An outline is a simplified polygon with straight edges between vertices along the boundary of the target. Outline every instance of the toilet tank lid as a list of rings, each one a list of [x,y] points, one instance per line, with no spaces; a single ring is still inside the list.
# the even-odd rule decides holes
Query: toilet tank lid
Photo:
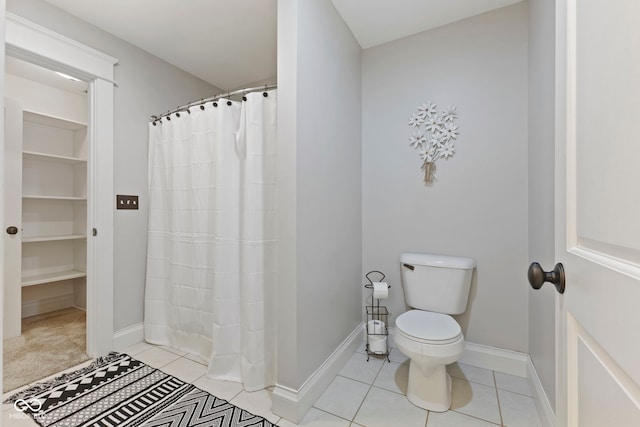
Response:
[[[464,269],[471,269],[475,267],[476,263],[474,259],[466,257],[461,257],[441,255],[416,253],[402,253],[400,260],[402,264],[407,264],[438,267]]]

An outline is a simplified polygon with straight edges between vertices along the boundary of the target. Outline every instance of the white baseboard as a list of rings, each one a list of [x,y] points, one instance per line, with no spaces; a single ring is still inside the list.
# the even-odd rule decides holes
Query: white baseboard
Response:
[[[301,420],[346,364],[362,343],[362,335],[363,325],[361,324],[353,330],[350,334],[318,369],[309,377],[298,390],[278,384],[277,383],[272,394],[272,412],[290,421],[297,423]]]
[[[127,327],[115,332],[113,338],[113,344],[114,350],[119,351],[123,350],[136,344],[144,341],[144,323],[140,323]]]
[[[534,365],[530,357],[528,357],[527,370],[527,378],[532,391],[535,404],[543,426],[546,427],[553,427],[557,426],[557,420],[554,411],[542,385]]]
[[[525,353],[518,352],[467,342],[465,342],[465,352],[458,362],[464,364],[517,376],[524,378],[528,377],[528,366],[529,356]]]
[[[465,352],[459,361],[460,363],[526,378],[529,383],[538,414],[544,427],[555,427],[557,423],[553,409],[543,388],[537,373],[530,357],[528,354],[487,346],[466,342],[465,345]]]
[[[23,318],[54,311],[72,307],[74,306],[74,299],[73,294],[63,295],[35,300],[22,303],[22,310],[21,317]]]

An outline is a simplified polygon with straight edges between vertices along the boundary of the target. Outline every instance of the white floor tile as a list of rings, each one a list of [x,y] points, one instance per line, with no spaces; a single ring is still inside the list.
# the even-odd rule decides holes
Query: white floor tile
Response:
[[[152,367],[156,368],[160,368],[180,358],[180,356],[170,352],[158,347],[152,347],[139,353],[132,357]]]
[[[370,387],[369,385],[345,377],[337,376],[313,406],[317,408],[338,416],[345,419],[352,420],[358,409],[362,403]]]
[[[169,346],[160,346],[160,348],[161,348],[168,351],[178,355],[182,357],[188,354],[186,351],[180,350],[176,348]]]
[[[176,377],[183,381],[191,383],[206,374],[206,367],[203,365],[191,360],[182,357],[162,367],[161,370],[168,374]]]
[[[135,355],[141,353],[141,352],[149,349],[155,347],[155,346],[145,342],[142,342],[135,344],[121,351],[121,352],[135,357]]]
[[[530,389],[528,379],[520,377],[503,373],[495,372],[496,385],[498,389],[500,389],[517,393],[529,396],[533,396],[533,395]]]
[[[499,424],[501,421],[496,392],[495,387],[491,387],[484,385],[455,378],[452,378],[452,391],[453,397],[451,409],[469,415],[488,421]]]
[[[408,356],[404,355],[398,348],[392,347],[391,346],[389,357],[390,361],[398,363],[404,363],[408,361],[410,361],[409,360]]]
[[[282,418],[274,414],[271,410],[272,401],[271,398],[271,394],[267,389],[254,392],[249,392],[243,391],[229,402],[252,413],[263,417],[274,424]]]
[[[357,350],[344,368],[298,426],[317,427],[379,427],[400,426],[435,427],[486,427],[502,423],[509,427],[542,426],[533,401],[527,379],[461,364],[450,365],[446,368],[452,377],[453,393],[452,411],[440,413],[428,412],[411,404],[404,395],[408,378],[408,359],[396,348],[391,349],[389,364],[385,359],[373,357],[367,363],[364,342]],[[252,393],[244,392],[240,383],[210,379],[206,377],[206,362],[199,357],[173,349],[151,345],[143,341],[122,351],[151,366],[158,368],[218,397],[265,418],[281,427],[293,427],[297,425],[279,417],[271,412],[271,393],[267,390]],[[37,425],[33,420],[23,414],[16,414],[11,405],[3,405],[2,425],[12,427],[32,427]],[[66,371],[75,370],[88,365],[89,361]],[[3,400],[10,394],[5,392]]]
[[[488,427],[498,425],[450,410],[442,413],[434,412],[429,412],[427,423],[427,427]]]
[[[369,384],[372,384],[378,373],[383,363],[386,363],[386,359],[371,356],[367,362],[367,356],[356,352],[347,363],[344,368],[340,371],[339,375],[346,377]]]
[[[543,426],[537,412],[533,398],[528,396],[503,390],[498,390],[498,397],[504,425],[510,427],[536,427]]]
[[[453,377],[493,387],[495,387],[494,376],[493,371],[459,363],[454,363],[447,366],[447,372]]]
[[[374,386],[398,393],[406,395],[407,390],[409,367],[409,362],[401,364],[394,362],[389,363],[384,363],[379,373],[374,382]]]
[[[417,426],[421,427],[425,425],[427,417],[427,411],[417,407],[410,403],[406,397],[402,395],[375,387],[372,387],[365,399],[354,420],[355,423],[368,427],[410,426]]]
[[[193,383],[197,387],[210,393],[218,398],[230,401],[243,391],[243,387],[241,383],[236,382],[213,379],[202,376]]]
[[[197,355],[191,354],[187,354],[183,357],[185,357],[191,360],[204,365],[204,366],[208,366],[208,361]]]
[[[278,423],[278,427],[293,427],[297,426],[312,427],[350,427],[350,422],[328,413],[312,407],[307,414],[299,424],[295,424],[282,418]]]

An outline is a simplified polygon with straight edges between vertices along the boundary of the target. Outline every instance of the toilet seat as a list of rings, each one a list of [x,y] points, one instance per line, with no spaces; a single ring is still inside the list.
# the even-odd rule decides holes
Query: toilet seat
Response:
[[[396,320],[396,329],[408,338],[420,343],[434,345],[443,345],[453,343],[459,341],[462,336],[462,332],[459,324],[450,316],[445,314],[425,311],[421,310],[410,310],[399,316]]]

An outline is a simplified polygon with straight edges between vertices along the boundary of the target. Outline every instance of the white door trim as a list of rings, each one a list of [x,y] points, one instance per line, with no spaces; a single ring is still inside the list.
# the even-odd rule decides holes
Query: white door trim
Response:
[[[89,82],[90,113],[89,118],[88,200],[87,241],[87,354],[93,357],[106,354],[113,349],[113,256],[114,239],[113,235],[114,217],[113,204],[114,198],[113,183],[113,66],[119,61],[112,57],[13,14],[6,12],[5,27],[5,44],[6,54],[57,71],[72,75]],[[97,236],[92,236],[93,228],[97,230]]]

